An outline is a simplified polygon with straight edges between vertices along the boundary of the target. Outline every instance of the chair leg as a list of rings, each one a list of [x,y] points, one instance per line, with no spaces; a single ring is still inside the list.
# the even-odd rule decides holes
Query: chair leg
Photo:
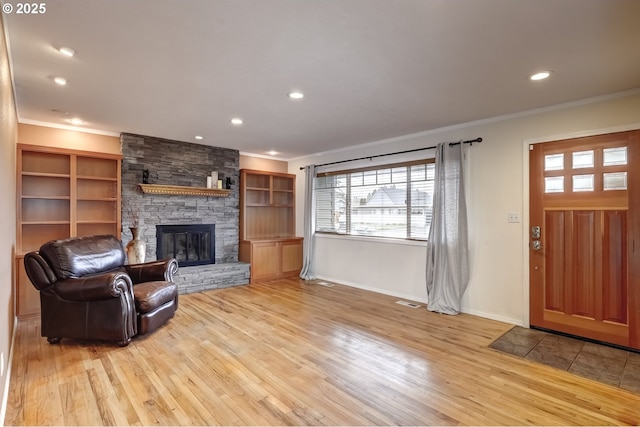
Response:
[[[60,343],[60,342],[62,338],[60,337],[47,337],[47,341],[51,344],[56,344]]]

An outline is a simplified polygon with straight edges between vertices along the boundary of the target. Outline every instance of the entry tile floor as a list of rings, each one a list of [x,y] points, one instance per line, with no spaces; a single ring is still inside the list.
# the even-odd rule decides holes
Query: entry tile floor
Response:
[[[640,394],[640,354],[630,351],[537,330],[515,326],[491,344],[491,348],[530,360],[570,372],[574,374]]]

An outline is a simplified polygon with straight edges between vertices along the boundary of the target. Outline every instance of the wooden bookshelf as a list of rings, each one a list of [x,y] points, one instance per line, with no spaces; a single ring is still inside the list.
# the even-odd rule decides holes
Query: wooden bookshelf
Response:
[[[121,156],[48,147],[19,144],[17,155],[17,233],[16,266],[18,273],[18,300],[17,314],[21,316],[39,313],[39,294],[29,281],[24,271],[23,258],[26,253],[37,250],[44,243],[50,240],[98,234],[111,234],[120,237],[120,220]]]
[[[251,281],[298,275],[302,267],[302,237],[295,237],[295,175],[243,169],[240,175],[240,235],[239,260],[251,263]]]

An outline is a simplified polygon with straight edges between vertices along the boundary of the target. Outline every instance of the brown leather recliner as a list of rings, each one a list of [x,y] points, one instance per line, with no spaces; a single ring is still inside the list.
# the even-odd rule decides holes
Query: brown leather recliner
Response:
[[[172,276],[178,271],[177,261],[172,259],[125,266],[126,257],[122,243],[113,235],[100,235],[50,241],[41,246],[39,250],[25,255],[24,262],[27,274],[33,285],[40,291],[41,307],[41,335],[54,345],[63,338],[94,339],[117,342],[122,346],[127,345],[135,335],[151,332],[175,315],[178,304],[178,292]]]

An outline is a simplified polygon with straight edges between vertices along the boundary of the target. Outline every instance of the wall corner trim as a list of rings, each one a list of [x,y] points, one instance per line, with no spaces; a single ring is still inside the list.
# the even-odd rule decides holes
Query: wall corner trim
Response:
[[[10,344],[10,349],[9,356],[7,362],[6,375],[5,379],[5,383],[3,391],[2,402],[0,409],[0,426],[4,426],[5,424],[6,407],[7,407],[10,384],[11,374],[11,369],[14,351],[15,343],[16,332],[18,325],[18,318],[17,315],[14,319],[14,323],[11,341]]]

